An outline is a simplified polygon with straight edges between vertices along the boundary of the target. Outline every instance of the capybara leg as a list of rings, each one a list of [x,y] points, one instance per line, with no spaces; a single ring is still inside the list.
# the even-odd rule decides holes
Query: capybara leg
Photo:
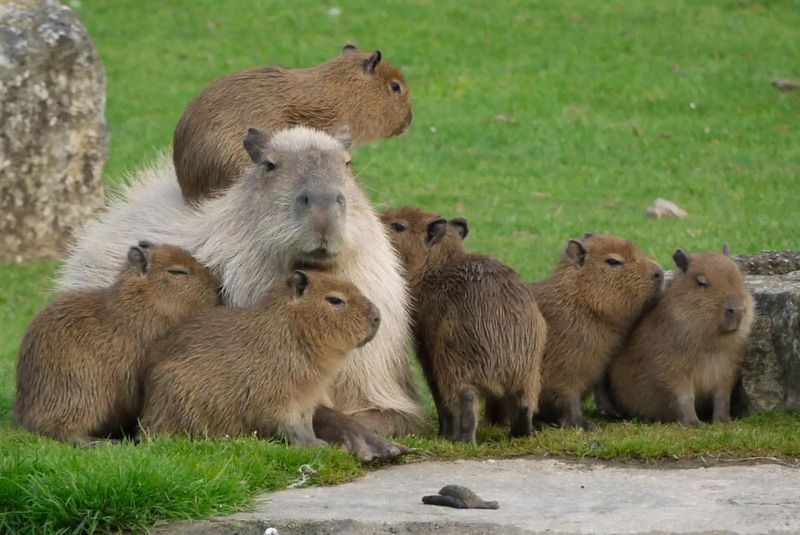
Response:
[[[476,394],[472,388],[465,388],[460,393],[458,402],[459,406],[459,413],[457,423],[458,427],[455,440],[471,444],[476,444],[476,433],[479,410],[479,403]]]
[[[516,408],[514,420],[511,422],[510,431],[510,435],[513,437],[519,437],[531,434],[533,430],[532,421],[533,412],[529,406],[520,405]]]
[[[593,430],[597,427],[593,423],[585,418],[582,408],[582,402],[580,396],[576,394],[570,394],[563,400],[563,404],[561,408],[561,415],[559,419],[559,423],[562,428],[575,427],[579,427],[585,430]]]
[[[730,423],[730,410],[731,390],[726,386],[719,387],[714,391],[713,398],[713,423]]]
[[[289,423],[286,427],[285,434],[290,445],[300,445],[314,447],[322,447],[327,445],[327,442],[316,437],[313,430],[311,418],[307,417]]]
[[[440,431],[439,436],[447,438],[451,438],[455,430],[455,416],[453,410],[440,401],[437,405],[437,409],[439,420],[439,427]]]
[[[599,383],[594,387],[594,399],[600,413],[604,416],[614,418],[621,418],[621,415],[614,405],[611,396],[609,385],[606,377],[603,377]]]
[[[699,426],[701,422],[696,413],[695,400],[695,395],[693,391],[689,386],[679,391],[676,396],[676,406],[678,413],[678,419],[681,424],[687,427],[694,427]]]
[[[331,443],[341,444],[362,462],[367,463],[378,461],[387,461],[408,453],[409,449],[401,445],[390,442],[374,433],[357,421],[335,409],[323,406],[318,406],[313,415],[313,431],[317,437]]]
[[[509,422],[508,407],[506,399],[501,397],[487,397],[484,404],[485,406],[485,419],[487,424],[500,426],[505,425]]]

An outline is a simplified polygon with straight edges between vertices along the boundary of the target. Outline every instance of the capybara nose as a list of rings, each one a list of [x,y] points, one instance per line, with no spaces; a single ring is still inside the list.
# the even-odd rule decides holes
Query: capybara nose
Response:
[[[733,332],[737,330],[741,321],[741,317],[744,310],[740,308],[726,307],[723,314],[723,331],[728,332]]]
[[[381,322],[381,318],[379,310],[371,303],[370,308],[368,315],[369,329],[368,335],[362,343],[362,346],[372,340],[376,335],[379,329]]]

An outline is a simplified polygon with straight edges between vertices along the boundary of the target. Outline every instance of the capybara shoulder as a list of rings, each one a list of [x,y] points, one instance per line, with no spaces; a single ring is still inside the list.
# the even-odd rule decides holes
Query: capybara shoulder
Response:
[[[178,179],[185,199],[195,201],[216,194],[228,187],[233,180],[247,170],[249,162],[240,149],[240,140],[250,126],[271,132],[297,125],[305,125],[332,133],[344,126],[350,127],[355,143],[370,142],[400,134],[408,128],[412,117],[412,106],[405,78],[399,70],[383,58],[381,52],[365,52],[347,44],[340,55],[325,63],[311,68],[290,70],[278,67],[263,67],[234,73],[211,83],[194,98],[180,119],[173,137],[173,158]]]
[[[14,414],[19,426],[57,439],[77,443],[117,436],[130,430],[136,419],[139,403],[138,379],[146,348],[165,333],[198,311],[215,306],[218,300],[215,282],[211,274],[184,250],[176,247],[142,242],[129,249],[127,261],[116,282],[108,289],[64,294],[43,309],[32,322],[22,342],[17,370],[17,392]]]

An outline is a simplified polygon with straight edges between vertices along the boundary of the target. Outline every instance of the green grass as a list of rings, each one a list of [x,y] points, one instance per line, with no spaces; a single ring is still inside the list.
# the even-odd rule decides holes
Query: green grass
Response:
[[[366,48],[378,48],[407,74],[415,106],[415,122],[407,135],[357,150],[354,160],[373,202],[420,205],[450,217],[467,216],[471,224],[470,247],[496,255],[532,280],[547,274],[565,240],[589,230],[629,236],[667,267],[674,248],[716,249],[729,240],[735,253],[799,247],[800,219],[793,216],[800,193],[799,94],[778,92],[769,84],[772,77],[800,78],[800,11],[794,1],[528,1],[485,4],[458,1],[324,2],[82,0],[79,13],[96,42],[108,75],[108,118],[112,144],[105,180],[110,185],[169,146],[173,127],[188,101],[207,82],[230,71],[272,61],[294,68],[324,62],[349,39]],[[336,450],[300,451],[252,440],[215,442],[161,441],[138,446],[76,450],[14,430],[9,416],[16,352],[27,322],[47,300],[54,263],[0,266],[0,532],[106,532],[147,526],[159,519],[205,516],[247,507],[255,492],[281,488],[298,477],[298,466],[310,463],[318,473],[309,483],[335,483],[363,472],[348,455]],[[525,455],[550,455],[643,460],[727,457],[800,457],[800,416],[766,415],[697,430],[627,423],[602,425],[596,433],[548,430],[529,439],[506,440],[501,429],[482,430],[479,447],[454,446],[428,437],[402,439],[420,450],[411,458]],[[651,221],[643,217],[644,208],[658,196],[673,200],[691,213],[686,220]],[[328,15],[334,4],[343,10],[339,18]]]

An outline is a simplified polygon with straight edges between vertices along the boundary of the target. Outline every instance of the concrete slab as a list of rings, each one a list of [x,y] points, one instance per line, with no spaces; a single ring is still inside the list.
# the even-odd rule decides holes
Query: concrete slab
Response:
[[[268,527],[276,528],[279,535],[304,534],[405,534],[428,533],[447,534],[616,533],[800,533],[800,469],[774,465],[760,465],[680,469],[658,469],[616,465],[580,464],[551,460],[517,459],[513,460],[437,462],[400,465],[376,471],[356,481],[336,487],[286,490],[260,497],[255,511],[188,526],[187,532],[173,525],[172,533],[264,535]],[[460,510],[424,505],[420,498],[450,483],[468,486],[484,499],[499,501],[499,510]]]

